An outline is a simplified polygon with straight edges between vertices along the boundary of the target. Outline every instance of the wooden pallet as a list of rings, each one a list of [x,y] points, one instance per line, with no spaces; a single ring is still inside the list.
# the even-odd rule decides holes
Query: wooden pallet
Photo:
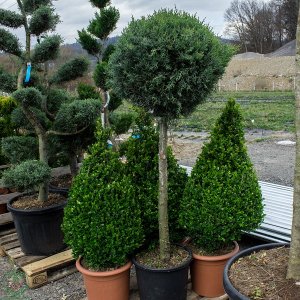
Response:
[[[71,250],[66,250],[51,256],[40,256],[26,255],[22,252],[15,228],[0,230],[0,256],[8,256],[11,261],[20,269],[25,273],[27,285],[31,288],[35,288],[64,277],[77,271],[74,258],[72,256]]]
[[[14,196],[15,197],[19,195],[21,194],[17,192],[13,192],[15,193],[1,194],[0,197],[0,205],[1,211],[6,210],[6,205],[10,199],[11,200]],[[1,226],[1,222],[0,224]]]

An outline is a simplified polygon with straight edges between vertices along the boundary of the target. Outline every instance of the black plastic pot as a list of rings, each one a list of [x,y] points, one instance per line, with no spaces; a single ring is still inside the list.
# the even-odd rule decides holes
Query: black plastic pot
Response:
[[[187,290],[188,272],[190,263],[192,259],[192,252],[188,248],[180,246],[186,250],[189,254],[189,258],[181,265],[177,267],[166,269],[155,269],[139,264],[133,257],[133,262],[135,266],[140,297],[141,300],[185,300],[187,296]]]
[[[229,297],[229,299],[234,300],[251,300],[251,299],[242,294],[237,290],[235,288],[231,283],[229,277],[229,272],[231,265],[235,262],[240,258],[250,255],[255,252],[257,252],[261,250],[266,250],[284,246],[289,248],[289,243],[269,243],[271,244],[266,244],[252,247],[244,250],[240,252],[231,258],[227,263],[224,270],[223,277],[223,285],[226,292]]]
[[[63,234],[61,229],[61,225],[63,220],[64,207],[67,202],[45,208],[39,208],[27,210],[13,208],[11,204],[21,196],[17,196],[10,200],[7,205],[8,209],[12,214],[22,251],[27,255],[50,255],[56,253],[65,248],[65,245],[63,241]]]

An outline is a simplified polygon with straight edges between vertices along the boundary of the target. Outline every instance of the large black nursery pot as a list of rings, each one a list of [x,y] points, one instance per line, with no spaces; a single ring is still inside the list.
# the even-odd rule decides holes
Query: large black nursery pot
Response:
[[[28,210],[13,208],[11,204],[21,196],[13,197],[8,203],[7,206],[12,215],[22,251],[27,255],[50,255],[60,251],[66,247],[63,241],[63,234],[61,228],[65,206],[67,201],[61,204],[52,205],[52,206],[44,208],[37,208]],[[65,196],[66,196],[66,193],[60,193]]]
[[[185,300],[187,296],[187,290],[188,274],[189,266],[191,262],[192,258],[192,253],[187,247],[179,246],[184,248],[189,254],[189,256],[187,260],[179,266],[173,268],[165,269],[154,269],[140,264],[133,257],[133,262],[135,266],[136,270],[137,281],[141,300]]]
[[[231,258],[227,263],[224,270],[223,277],[223,285],[226,292],[229,297],[229,299],[234,300],[252,300],[246,296],[242,294],[237,290],[235,288],[232,284],[229,278],[229,271],[231,266],[239,259],[246,256],[250,255],[255,252],[259,252],[258,251],[271,249],[284,246],[289,248],[289,243],[272,243],[268,244],[265,244],[252,247],[244,250],[240,252]]]

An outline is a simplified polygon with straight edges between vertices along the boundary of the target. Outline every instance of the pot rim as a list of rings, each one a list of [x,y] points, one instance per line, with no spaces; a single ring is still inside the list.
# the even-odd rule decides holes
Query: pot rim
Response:
[[[261,250],[265,250],[283,246],[287,247],[291,244],[287,243],[282,243],[278,242],[280,243],[271,243],[254,246],[246,249],[240,252],[235,255],[226,263],[223,273],[223,282],[224,288],[227,293],[230,297],[228,289],[229,285],[232,292],[232,293],[236,295],[241,300],[250,300],[249,298],[242,294],[237,290],[235,288],[232,284],[229,278],[229,271],[232,264],[240,258],[248,255],[254,252]]]
[[[107,277],[119,274],[126,271],[131,268],[132,264],[132,263],[133,262],[129,261],[124,265],[116,269],[109,271],[91,271],[83,267],[81,264],[82,257],[81,257],[76,260],[76,267],[81,274],[82,272],[82,274],[94,277]]]
[[[25,195],[27,195],[30,193],[21,193],[21,194],[14,197],[10,199],[7,203],[7,209],[11,212],[19,214],[27,214],[31,212],[34,213],[38,214],[42,214],[46,212],[50,212],[54,211],[59,210],[64,207],[65,207],[67,203],[67,199],[62,203],[58,204],[54,204],[50,206],[42,208],[36,208],[24,209],[14,208],[11,204],[19,198]]]
[[[193,253],[193,258],[197,260],[210,261],[217,261],[226,260],[230,258],[234,255],[236,255],[239,251],[239,246],[237,242],[235,241],[233,241],[234,245],[235,245],[234,249],[230,252],[226,254],[223,255],[213,256],[200,255],[196,254]]]
[[[178,266],[165,269],[155,268],[150,267],[139,263],[135,258],[136,257],[132,257],[133,265],[134,263],[135,267],[143,270],[154,272],[159,272],[164,273],[162,272],[168,273],[180,270],[181,269],[183,269],[191,263],[193,257],[192,256],[192,251],[187,247],[183,245],[175,244],[177,246],[182,248],[187,251],[189,255],[188,257],[184,262],[179,265]]]

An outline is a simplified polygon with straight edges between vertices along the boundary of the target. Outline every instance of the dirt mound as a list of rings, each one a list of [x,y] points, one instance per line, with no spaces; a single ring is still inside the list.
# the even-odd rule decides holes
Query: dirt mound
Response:
[[[294,40],[286,44],[280,48],[273,52],[268,54],[265,54],[265,57],[274,57],[291,56],[295,56],[296,54],[296,40]]]

